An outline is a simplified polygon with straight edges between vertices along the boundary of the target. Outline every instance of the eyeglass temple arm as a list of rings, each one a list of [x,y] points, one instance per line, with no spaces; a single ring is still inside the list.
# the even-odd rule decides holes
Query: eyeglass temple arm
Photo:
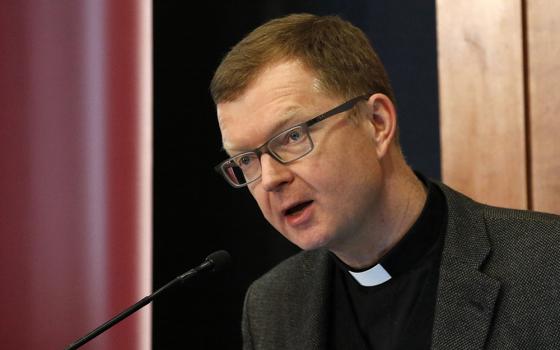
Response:
[[[333,109],[325,113],[314,118],[307,123],[307,126],[311,126],[325,119],[348,110],[354,106],[355,104],[361,100],[365,100],[367,101],[369,97],[369,95],[362,95],[352,99]]]

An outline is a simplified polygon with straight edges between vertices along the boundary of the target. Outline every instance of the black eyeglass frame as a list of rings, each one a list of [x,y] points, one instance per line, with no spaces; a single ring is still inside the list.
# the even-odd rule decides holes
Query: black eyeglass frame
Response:
[[[339,105],[328,111],[310,119],[279,132],[273,136],[256,149],[238,154],[223,161],[218,164],[214,168],[229,184],[235,188],[239,188],[244,187],[260,178],[260,175],[253,179],[242,184],[237,184],[231,181],[225,172],[224,165],[233,161],[233,159],[246,154],[255,154],[260,163],[260,158],[263,154],[268,153],[276,160],[283,164],[286,164],[300,159],[311,152],[314,148],[313,140],[309,134],[308,128],[328,118],[349,110],[355,106],[359,102],[363,100],[367,101],[372,94],[368,94],[355,97]],[[309,150],[296,158],[286,161],[280,158],[269,146],[271,141],[282,134],[299,127],[303,128],[309,138],[311,145]]]

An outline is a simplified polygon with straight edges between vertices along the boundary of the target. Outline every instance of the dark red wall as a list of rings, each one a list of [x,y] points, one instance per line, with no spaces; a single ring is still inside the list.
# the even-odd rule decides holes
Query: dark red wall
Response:
[[[61,349],[151,291],[151,2],[138,0],[55,1],[7,0],[0,4],[0,320],[0,345],[7,349]],[[150,311],[148,307],[92,341],[83,349],[148,349],[150,345]]]

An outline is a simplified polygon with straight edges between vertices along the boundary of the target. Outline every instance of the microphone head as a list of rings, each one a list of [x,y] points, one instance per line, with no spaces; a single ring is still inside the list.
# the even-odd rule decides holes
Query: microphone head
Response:
[[[229,253],[227,251],[223,250],[219,250],[210,254],[205,260],[212,263],[213,264],[212,271],[214,272],[222,270],[226,268],[231,262],[231,257]]]

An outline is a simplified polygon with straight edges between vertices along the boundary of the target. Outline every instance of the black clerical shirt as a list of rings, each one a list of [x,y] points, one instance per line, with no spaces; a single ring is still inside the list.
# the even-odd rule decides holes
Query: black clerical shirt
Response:
[[[447,208],[444,195],[438,187],[422,178],[424,184],[428,189],[427,199],[419,218],[398,244],[381,259],[375,267],[381,274],[369,281],[364,282],[363,275],[374,271],[369,269],[354,271],[331,253],[332,260],[336,263],[333,269],[333,292],[331,299],[329,334],[329,349],[376,349],[405,349],[409,350],[430,348],[440,262],[447,215]],[[349,271],[358,272],[357,277],[353,277]]]

